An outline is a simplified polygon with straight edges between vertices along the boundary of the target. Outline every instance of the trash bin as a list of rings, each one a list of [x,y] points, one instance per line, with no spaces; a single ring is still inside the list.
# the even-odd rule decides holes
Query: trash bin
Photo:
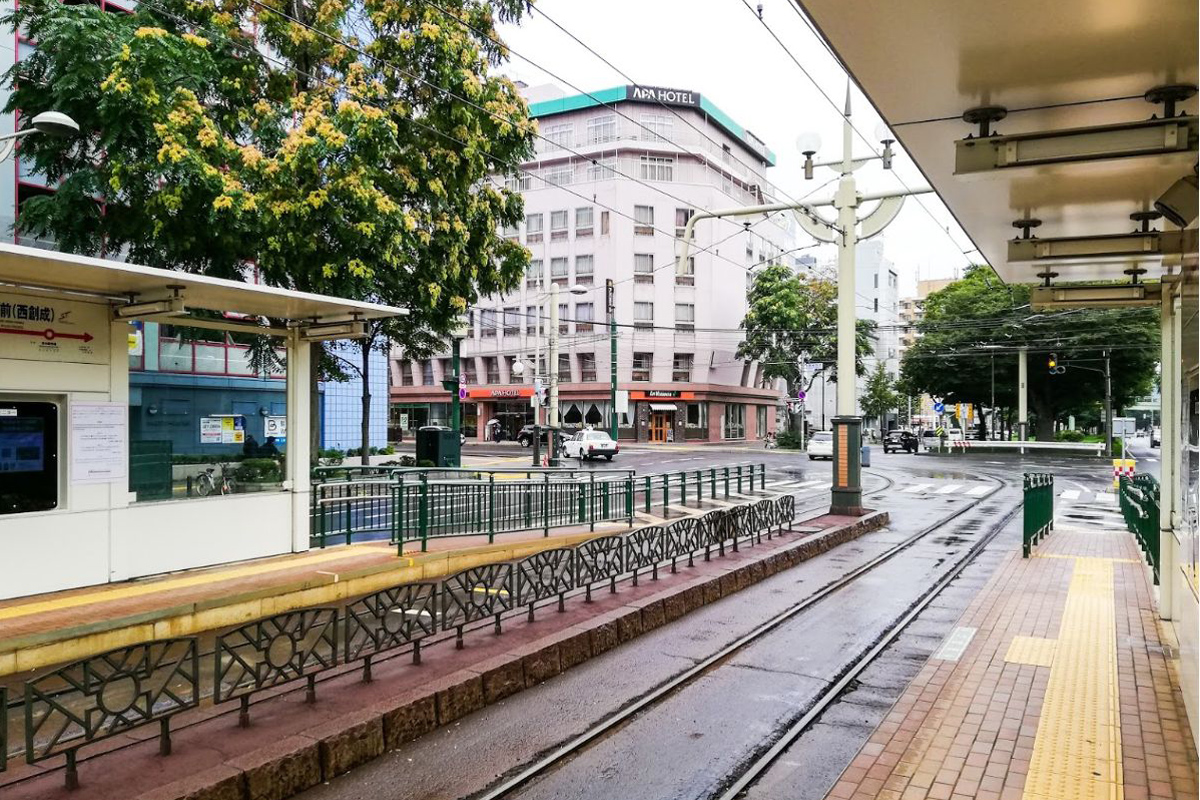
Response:
[[[870,447],[865,445],[861,449],[861,467],[870,467]]]
[[[436,467],[457,467],[461,465],[461,450],[459,434],[449,427],[436,425],[421,426],[416,432],[416,460],[418,465],[432,464]]]

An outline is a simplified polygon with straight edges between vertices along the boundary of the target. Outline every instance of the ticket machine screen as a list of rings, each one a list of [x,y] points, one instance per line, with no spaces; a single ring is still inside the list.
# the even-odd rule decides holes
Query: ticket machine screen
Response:
[[[7,402],[0,399],[0,514],[17,513],[57,508],[59,481],[57,451],[58,430],[57,405],[44,402]]]

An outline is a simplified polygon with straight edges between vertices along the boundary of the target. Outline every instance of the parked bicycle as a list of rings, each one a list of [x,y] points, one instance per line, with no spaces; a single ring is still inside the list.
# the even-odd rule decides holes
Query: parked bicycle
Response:
[[[204,497],[213,494],[223,495],[232,494],[236,491],[236,483],[234,479],[227,471],[227,465],[221,464],[219,478],[215,476],[216,467],[208,467],[203,473],[198,476],[195,489],[199,496]]]

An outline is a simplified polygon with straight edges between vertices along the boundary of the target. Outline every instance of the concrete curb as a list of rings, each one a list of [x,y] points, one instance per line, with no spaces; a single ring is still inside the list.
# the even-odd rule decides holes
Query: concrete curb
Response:
[[[135,795],[121,795],[142,800],[283,800],[368,762],[401,745],[533,686],[720,598],[732,594],[871,531],[884,527],[889,522],[888,512],[871,512],[851,524],[831,528],[699,579],[665,587],[663,591],[591,617],[586,621],[516,646],[503,654],[415,686],[399,686],[395,695],[367,707],[340,714],[298,734],[288,736]],[[10,785],[8,790],[48,788]],[[48,795],[58,796],[59,782]]]

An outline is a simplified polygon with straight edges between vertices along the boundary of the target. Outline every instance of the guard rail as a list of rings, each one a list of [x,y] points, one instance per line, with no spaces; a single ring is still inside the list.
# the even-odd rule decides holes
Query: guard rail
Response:
[[[1133,534],[1152,572],[1154,584],[1158,584],[1160,579],[1159,568],[1160,519],[1159,514],[1160,488],[1156,479],[1151,475],[1140,473],[1131,477],[1121,476],[1119,482],[1119,505],[1128,530]]]

